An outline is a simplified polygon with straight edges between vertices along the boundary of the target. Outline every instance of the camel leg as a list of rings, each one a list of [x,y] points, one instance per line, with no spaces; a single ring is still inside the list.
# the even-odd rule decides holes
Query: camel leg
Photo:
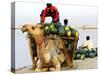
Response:
[[[48,70],[53,71],[60,71],[60,67],[61,69],[60,64],[60,63],[56,65],[54,66],[56,67],[50,67],[50,69]]]
[[[74,42],[72,42],[71,46],[72,44],[72,51],[69,53],[71,62],[70,67],[71,68],[74,66],[73,63],[74,58],[76,53],[77,41],[76,39]]]
[[[52,60],[52,62],[54,67],[52,67],[51,66],[50,71],[60,71],[61,67],[60,63],[57,57],[54,57]]]
[[[74,59],[76,54],[77,44],[78,40],[76,39],[74,43],[73,53],[73,57]]]
[[[55,67],[56,69],[56,71],[60,71],[61,68],[60,63],[61,62],[57,63]]]
[[[33,56],[32,43],[32,38],[29,38],[29,48],[32,61],[32,67],[34,70],[36,62],[35,61],[35,56]]]
[[[70,56],[70,54],[69,54],[67,49],[64,44],[64,40],[62,39],[61,38],[61,42],[63,46],[63,51],[64,55],[66,58],[66,64],[67,62],[66,66],[67,65],[71,68],[73,66]]]
[[[73,49],[72,47],[73,51],[71,53],[71,64],[72,62],[71,67],[75,66],[73,64],[74,57],[75,58],[77,45],[77,41],[76,39],[72,45],[73,45]]]
[[[35,72],[47,71],[48,69],[49,68],[44,68],[44,64],[39,60],[37,64],[37,66],[35,70]]]
[[[42,62],[41,64],[40,60],[38,60],[37,67],[35,69],[36,73],[37,72],[41,71],[42,66]]]

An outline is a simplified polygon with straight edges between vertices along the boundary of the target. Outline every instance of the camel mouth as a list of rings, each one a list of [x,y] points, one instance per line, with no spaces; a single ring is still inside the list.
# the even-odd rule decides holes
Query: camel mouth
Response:
[[[21,28],[22,33],[26,32],[26,30],[22,29]]]
[[[22,30],[21,29],[22,33],[26,32],[23,30]]]
[[[23,33],[28,31],[29,30],[25,27],[27,26],[23,26],[21,29],[21,30]]]

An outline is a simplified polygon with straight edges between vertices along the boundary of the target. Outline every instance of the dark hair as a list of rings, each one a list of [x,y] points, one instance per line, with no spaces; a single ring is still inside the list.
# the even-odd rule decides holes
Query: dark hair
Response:
[[[90,36],[86,36],[86,40],[89,40],[90,38]]]
[[[51,3],[47,3],[47,7],[51,7],[53,5]]]
[[[67,25],[68,23],[68,19],[64,19],[64,25]]]

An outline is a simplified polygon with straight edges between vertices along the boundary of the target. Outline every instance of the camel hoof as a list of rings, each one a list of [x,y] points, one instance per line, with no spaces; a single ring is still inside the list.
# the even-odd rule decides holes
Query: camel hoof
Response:
[[[36,67],[34,64],[32,67],[33,71]]]
[[[73,68],[75,66],[72,64],[68,66],[71,68]]]
[[[51,67],[48,69],[51,71],[55,71],[55,68]]]
[[[37,72],[41,72],[41,69],[36,69],[33,71]]]

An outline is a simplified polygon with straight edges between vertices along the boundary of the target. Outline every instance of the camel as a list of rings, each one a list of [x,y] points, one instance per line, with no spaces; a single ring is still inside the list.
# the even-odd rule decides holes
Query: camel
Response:
[[[59,37],[55,40],[53,39],[46,39],[45,41],[43,29],[43,25],[39,24],[34,25],[30,24],[27,24],[23,26],[22,29],[23,32],[28,32],[28,34],[32,37],[30,38],[34,38],[35,41],[37,46],[37,56],[39,59],[36,65],[36,67],[35,71],[41,71],[42,68],[47,67],[49,68],[46,70],[55,71],[60,71],[61,69],[61,64],[65,61],[67,61],[67,63],[71,68],[73,65],[67,52],[66,48],[65,48],[63,40]],[[48,44],[46,45],[45,43],[47,42]],[[33,59],[34,61],[32,62],[35,62],[35,60]],[[59,43],[56,42],[60,41],[59,42]]]

